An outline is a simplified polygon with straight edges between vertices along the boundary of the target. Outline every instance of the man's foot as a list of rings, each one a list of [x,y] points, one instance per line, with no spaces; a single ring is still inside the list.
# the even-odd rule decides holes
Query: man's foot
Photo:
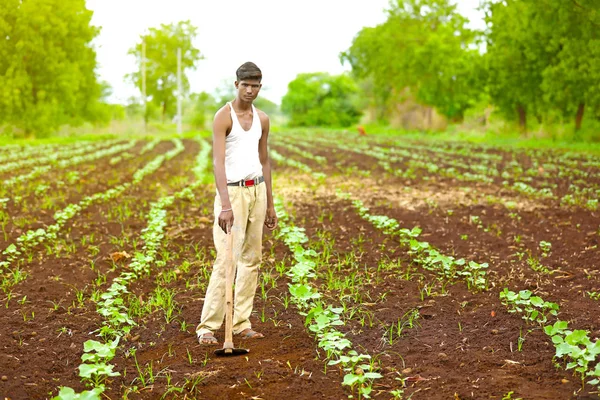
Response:
[[[238,335],[243,339],[253,339],[264,338],[264,334],[255,331],[250,328],[247,328],[239,333]]]
[[[198,336],[198,340],[199,344],[212,345],[217,345],[218,341],[211,332],[207,332],[202,334]]]

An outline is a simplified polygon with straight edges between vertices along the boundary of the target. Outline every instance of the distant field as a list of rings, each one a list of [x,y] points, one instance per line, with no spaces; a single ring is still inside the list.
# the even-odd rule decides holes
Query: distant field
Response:
[[[337,133],[318,134],[286,132],[273,133],[270,146],[280,227],[274,234],[264,233],[264,260],[255,302],[253,324],[267,338],[235,344],[252,349],[246,358],[215,358],[210,347],[199,346],[194,335],[214,258],[212,235],[214,189],[210,141],[205,138],[162,140],[109,140],[37,146],[0,146],[0,274],[4,311],[0,315],[0,394],[11,399],[42,399],[55,397],[63,385],[79,391],[105,387],[99,398],[276,399],[341,399],[346,398],[409,399],[561,399],[590,398],[598,392],[600,341],[598,310],[600,298],[600,156],[574,151],[499,148],[487,145]]]

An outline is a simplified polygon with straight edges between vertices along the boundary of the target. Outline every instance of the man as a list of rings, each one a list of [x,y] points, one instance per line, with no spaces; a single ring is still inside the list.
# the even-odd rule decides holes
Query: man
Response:
[[[214,205],[215,219],[213,234],[217,255],[205,297],[200,324],[196,330],[200,344],[219,344],[213,333],[221,327],[225,313],[225,266],[227,247],[227,234],[233,234],[233,258],[236,268],[233,326],[233,333],[247,339],[264,337],[261,333],[254,331],[249,320],[257,285],[258,269],[262,259],[262,242],[263,224],[270,230],[274,230],[278,222],[273,203],[271,171],[267,144],[270,124],[268,115],[252,106],[261,88],[262,72],[254,63],[246,62],[236,72],[235,87],[237,91],[236,99],[224,106],[216,113],[213,124],[213,164],[217,192]]]

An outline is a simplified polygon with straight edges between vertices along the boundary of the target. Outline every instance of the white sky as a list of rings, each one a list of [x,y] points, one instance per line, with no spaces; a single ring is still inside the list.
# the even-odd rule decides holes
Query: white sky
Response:
[[[254,61],[263,71],[263,89],[260,95],[278,103],[287,90],[287,84],[301,72],[321,72],[340,73],[349,68],[342,66],[339,60],[339,53],[348,49],[355,35],[365,26],[374,26],[385,21],[384,9],[388,8],[389,0],[304,0],[300,1],[278,0],[168,0],[87,0],[87,7],[94,11],[93,24],[101,27],[101,32],[95,41],[100,77],[111,85],[114,91],[110,101],[125,103],[130,96],[139,96],[139,91],[124,80],[124,76],[136,69],[134,58],[126,54],[147,28],[189,19],[199,29],[195,44],[205,58],[199,62],[196,70],[187,72],[193,92],[205,91],[212,93],[227,80],[233,84],[237,67],[246,61]],[[457,0],[459,11],[471,20],[471,27],[483,28],[482,14],[475,10],[480,0]]]

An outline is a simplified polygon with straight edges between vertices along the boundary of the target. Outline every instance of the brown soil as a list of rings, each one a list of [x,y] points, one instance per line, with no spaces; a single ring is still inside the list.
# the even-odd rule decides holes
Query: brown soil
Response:
[[[548,337],[538,328],[525,324],[518,316],[508,313],[499,300],[498,293],[506,286],[512,289],[532,289],[548,300],[559,301],[564,312],[559,316],[579,328],[590,329],[594,335],[600,334],[594,315],[597,311],[597,302],[582,297],[581,293],[560,289],[560,285],[533,286],[517,276],[511,277],[510,265],[492,264],[493,275],[502,275],[504,285],[493,288],[488,292],[473,294],[461,283],[450,283],[443,294],[440,285],[427,271],[420,270],[414,264],[415,274],[410,280],[404,280],[404,272],[411,263],[405,253],[400,258],[404,267],[380,278],[376,284],[368,284],[375,278],[362,275],[360,281],[365,283],[364,293],[369,293],[369,299],[377,299],[383,293],[388,293],[383,301],[368,300],[359,307],[375,314],[375,327],[369,329],[360,325],[356,317],[345,328],[355,348],[363,348],[379,360],[384,379],[377,386],[381,391],[401,387],[395,378],[420,376],[427,380],[409,385],[405,390],[407,395],[414,393],[414,398],[447,399],[457,395],[461,398],[500,398],[512,389],[516,395],[538,399],[586,398],[570,395],[579,390],[579,382],[569,372],[555,369],[552,364],[554,349]],[[350,239],[359,232],[367,239],[361,252],[360,265],[368,271],[375,271],[381,259],[381,243],[387,243],[385,256],[397,260],[397,251],[403,252],[389,244],[389,239],[357,215],[350,204],[331,198],[315,198],[299,206],[298,216],[314,240],[317,231],[329,232],[335,239],[335,247],[340,259],[358,247]],[[403,227],[421,226],[428,241],[448,254],[471,259],[473,250],[450,249],[439,245],[445,240],[426,229],[428,214],[423,212],[424,219],[407,222],[398,217]],[[385,329],[400,320],[406,312],[415,308],[419,310],[418,328],[406,330],[406,334],[394,340],[390,346]],[[334,210],[334,220],[318,225],[312,216],[321,214],[324,210]],[[421,300],[419,291],[426,284],[434,286],[433,294]],[[520,330],[527,335],[521,352],[516,349]],[[488,261],[479,257],[485,249],[480,249],[475,258],[481,262]],[[465,233],[474,235],[479,234],[475,226]],[[395,210],[387,209],[385,214],[394,218]],[[562,378],[570,381],[562,384]]]
[[[158,145],[150,152],[130,160],[123,160],[114,165],[109,164],[109,160],[116,155],[76,166],[72,169],[61,170],[44,174],[22,186],[17,185],[5,195],[12,200],[6,203],[6,211],[11,218],[5,229],[7,241],[4,234],[0,234],[0,249],[12,243],[23,233],[29,230],[34,230],[54,223],[54,213],[69,204],[78,203],[86,196],[101,192],[130,179],[131,174],[158,155],[167,151],[174,146],[169,142],[163,142]],[[66,172],[75,170],[83,176],[74,185],[56,183],[65,179]],[[127,152],[138,154],[144,144],[140,142]],[[36,187],[41,184],[45,184],[49,187],[39,194],[34,192]],[[20,200],[14,201],[17,196]]]
[[[598,213],[576,208],[568,209],[551,202],[524,201],[514,210],[484,200],[490,192],[501,198],[521,198],[492,187],[435,176],[427,181],[389,176],[371,157],[339,150],[311,149],[331,161],[325,167],[275,146],[282,155],[297,159],[331,176],[324,185],[290,167],[274,163],[276,194],[284,194],[296,225],[306,228],[310,246],[322,253],[331,247],[331,256],[319,266],[316,282],[328,304],[348,306],[346,325],[340,327],[358,352],[369,352],[383,378],[375,383],[373,398],[389,400],[391,389],[404,389],[404,399],[499,399],[514,390],[513,398],[542,399],[583,399],[592,396],[569,371],[553,367],[554,349],[549,339],[538,327],[526,324],[518,315],[508,313],[497,296],[505,286],[513,290],[528,289],[561,305],[560,319],[568,320],[573,328],[589,329],[596,338],[600,333],[597,317],[598,302],[584,295],[588,291],[599,291]],[[275,281],[256,294],[252,327],[266,335],[264,339],[245,341],[235,338],[236,346],[251,348],[247,357],[215,358],[214,347],[198,345],[194,332],[199,317],[214,255],[212,233],[214,188],[210,185],[195,190],[196,200],[178,200],[169,208],[167,231],[160,256],[167,264],[131,284],[126,304],[147,303],[159,287],[175,292],[175,315],[168,322],[164,310],[154,308],[135,317],[137,326],[123,339],[113,363],[121,375],[107,381],[107,398],[157,399],[164,398],[231,399],[344,399],[353,393],[341,384],[344,372],[328,363],[294,305],[283,307],[290,279],[276,270],[282,263],[291,264],[288,248],[268,232],[264,239],[264,264],[259,282]],[[59,256],[48,255],[43,245],[36,249],[33,260],[22,264],[29,278],[14,287],[11,300],[3,294],[2,305],[9,304],[0,315],[0,377],[0,396],[11,399],[46,399],[56,395],[59,386],[69,386],[79,391],[86,388],[76,373],[85,340],[92,339],[103,321],[90,297],[95,290],[103,292],[127,265],[127,260],[112,262],[111,254],[122,251],[134,254],[151,202],[181,189],[192,176],[191,169],[199,145],[185,140],[186,151],[169,161],[151,176],[110,203],[94,205],[69,222],[61,234],[59,244],[74,251],[62,250]],[[332,195],[338,186],[364,201],[372,213],[396,218],[403,227],[422,227],[421,237],[446,254],[489,263],[490,290],[472,294],[462,282],[445,282],[416,265],[397,240],[382,233],[358,216],[351,204]],[[131,179],[132,172],[172,145],[164,141],[151,153],[113,167],[106,158],[97,162],[91,175],[99,179],[87,181],[80,190],[65,188],[64,204]],[[359,295],[329,285],[327,269],[339,268],[334,276],[340,279],[355,277]],[[415,325],[390,339],[387,330],[412,310],[419,312]],[[536,272],[527,264],[528,252],[554,273]],[[542,257],[539,241],[552,242],[552,252]],[[502,154],[504,163],[513,158],[494,149],[480,148],[479,153]],[[518,155],[521,165],[533,165],[531,154]],[[39,212],[31,212],[43,227],[50,222]],[[457,196],[463,186],[475,189],[466,197]],[[518,335],[526,335],[522,351],[518,351]],[[560,187],[568,187],[568,178],[556,178]],[[85,295],[82,305],[77,302],[77,290]],[[96,282],[99,275],[106,275],[106,282]],[[215,333],[221,343],[223,330]],[[471,219],[478,215],[481,226]],[[19,233],[11,230],[11,241]]]
[[[3,355],[2,365],[6,367],[8,381],[4,382],[1,392],[11,398],[45,398],[60,385],[68,386],[78,381],[77,373],[70,367],[79,365],[83,341],[96,338],[89,333],[101,326],[101,317],[96,313],[94,304],[89,301],[93,281],[101,274],[108,275],[108,282],[119,273],[114,271],[110,255],[116,249],[111,243],[111,237],[128,236],[136,237],[146,224],[143,218],[147,210],[147,202],[157,198],[157,182],[166,182],[173,176],[189,170],[198,147],[194,142],[187,142],[186,151],[169,161],[151,176],[146,177],[140,186],[133,187],[112,203],[92,205],[77,216],[65,226],[59,239],[65,246],[73,246],[74,250],[71,254],[63,250],[61,257],[48,256],[44,248],[36,249],[34,260],[21,268],[29,274],[27,279],[13,288],[10,303],[5,296],[2,300],[8,304],[7,311],[0,316],[3,329],[0,339]],[[131,180],[132,173],[158,154],[172,148],[172,143],[165,142],[158,145],[157,152],[130,163],[124,168],[118,170],[116,184]],[[140,219],[131,218],[123,224],[106,218],[110,209],[125,202],[139,205]],[[85,186],[87,195],[108,189],[106,181]],[[82,305],[77,305],[76,290],[82,290],[86,299]],[[94,234],[94,245],[80,245],[83,237],[88,238]],[[106,290],[105,285],[97,288]],[[94,271],[89,267],[94,263]],[[113,168],[104,166],[99,169]],[[25,298],[24,302],[16,302]]]
[[[193,330],[199,319],[211,256],[212,238],[209,219],[213,195],[204,188],[197,191],[198,202],[179,201],[170,211],[168,238],[164,246],[174,255],[165,268],[174,270],[185,260],[193,262],[191,271],[167,287],[178,292],[179,313],[176,320],[168,324],[159,310],[138,320],[138,325],[123,343],[113,363],[123,375],[108,382],[110,398],[117,398],[128,391],[130,398],[159,398],[167,391],[166,374],[172,375],[171,384],[183,389],[189,398],[247,398],[251,395],[267,399],[275,393],[287,392],[290,398],[326,398],[345,398],[340,383],[341,379],[338,373],[323,375],[323,364],[317,360],[313,340],[304,330],[302,317],[291,307],[285,311],[277,298],[287,293],[286,279],[280,279],[276,287],[271,289],[266,301],[256,299],[255,310],[265,310],[265,322],[254,317],[254,328],[265,334],[266,339],[235,343],[252,349],[248,358],[219,359],[212,355],[213,347],[202,346],[197,343]],[[144,216],[148,208],[147,204],[165,190],[156,189],[153,180],[166,183],[172,175],[189,174],[197,147],[188,142],[185,154],[175,158],[136,188],[109,205],[92,206],[64,230],[74,244],[94,231],[100,252],[94,256],[96,272],[89,268],[89,246],[77,246],[75,253],[58,258],[42,256],[24,267],[31,276],[16,287],[13,295],[17,300],[27,296],[25,304],[10,300],[8,312],[2,316],[0,341],[3,351],[0,374],[6,375],[7,381],[0,382],[0,393],[10,399],[48,398],[56,393],[58,386],[69,386],[79,391],[86,389],[76,374],[85,340],[96,339],[93,333],[103,322],[89,298],[97,273],[106,274],[108,281],[97,289],[104,290],[119,273],[120,263],[114,268],[109,255],[116,251],[134,252],[129,241],[124,247],[110,243],[110,237],[135,237],[145,225]],[[118,204],[129,204],[129,199],[144,199],[132,213],[132,217],[120,223],[107,220],[106,214]],[[270,239],[265,242],[265,254],[274,251],[265,266],[266,271],[288,254],[285,246]],[[156,287],[156,273],[131,285],[131,292],[146,299]],[[136,377],[137,369],[130,351],[136,349],[137,360],[142,369],[153,364],[156,380],[144,387]],[[83,305],[77,305],[76,290],[83,290],[86,299]],[[203,381],[194,388],[184,382],[198,377]],[[200,250],[206,261],[197,260],[194,245]],[[33,312],[35,317],[24,322],[22,314],[29,316]],[[196,282],[197,287],[186,288],[186,282]],[[181,328],[181,321],[187,321],[186,330]],[[178,188],[170,187],[166,192],[173,193]],[[185,159],[185,165],[177,162],[180,157]],[[223,333],[217,332],[217,337],[222,341]],[[188,362],[188,349],[193,362]],[[60,305],[55,311],[52,302]]]
[[[453,187],[472,187],[490,194],[498,194],[508,199],[530,198],[529,196],[504,187],[505,181],[509,187],[518,181],[526,181],[528,185],[538,189],[550,188],[556,197],[555,199],[536,199],[537,203],[558,207],[562,197],[570,193],[569,189],[572,183],[576,183],[579,187],[588,187],[600,191],[600,175],[597,167],[587,167],[575,168],[580,175],[568,175],[574,168],[570,166],[562,166],[560,160],[536,160],[535,164],[531,161],[531,156],[521,153],[500,153],[498,149],[490,153],[503,156],[501,161],[479,160],[466,155],[448,156],[419,147],[418,153],[428,155],[424,158],[439,167],[439,173],[433,173],[421,168],[414,169],[414,178],[409,179],[397,177],[383,171],[376,158],[363,154],[359,151],[353,152],[337,148],[333,145],[323,144],[313,148],[301,144],[297,147],[306,149],[315,155],[326,157],[329,161],[325,167],[319,165],[312,160],[304,158],[283,149],[282,153],[297,159],[318,170],[325,169],[327,173],[351,173],[351,169],[356,168],[363,171],[369,171],[374,175],[385,179],[388,185],[400,184],[409,186],[432,185],[444,190]],[[510,177],[492,176],[492,183],[459,180],[450,176],[444,176],[447,170],[454,169],[460,172],[472,172],[467,168],[448,164],[445,159],[459,160],[466,165],[470,165],[473,161],[496,167],[500,174],[505,171],[512,175],[512,169],[508,163],[516,159],[525,172],[531,168],[536,173],[532,176],[526,174],[521,178],[517,179]],[[391,162],[392,167],[399,170],[407,170],[409,159],[405,158],[398,162]],[[559,176],[557,171],[549,168],[556,168],[559,166],[564,169],[566,175]],[[473,155],[481,154],[474,149]]]

